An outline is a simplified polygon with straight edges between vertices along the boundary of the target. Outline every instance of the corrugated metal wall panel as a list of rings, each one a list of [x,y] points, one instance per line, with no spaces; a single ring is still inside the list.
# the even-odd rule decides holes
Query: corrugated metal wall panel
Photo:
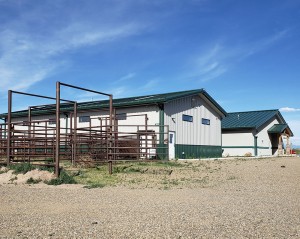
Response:
[[[222,150],[221,146],[203,145],[190,145],[176,144],[175,147],[175,152],[176,158],[191,159],[200,158],[204,158],[221,157],[222,155]]]
[[[145,118],[144,114],[147,114],[148,118],[148,125],[159,125],[159,112],[158,107],[154,106],[146,106],[144,107],[135,107],[129,108],[117,109],[117,114],[126,113],[128,117],[126,120],[120,120],[118,124],[127,125],[145,125]],[[78,113],[77,127],[88,127],[90,123],[84,122],[79,122],[79,116],[91,116],[92,118],[103,117],[108,117],[108,112],[103,110],[98,112],[82,112]],[[55,114],[51,115],[33,116],[31,120],[44,120],[55,119]],[[61,114],[61,127],[65,127],[67,119],[65,115]],[[99,126],[99,119],[92,119],[92,126]],[[21,118],[14,119],[11,121],[27,121],[26,116]],[[68,118],[68,127],[70,127],[70,118]],[[130,117],[130,115],[140,115],[138,116]],[[158,130],[158,126],[152,129]],[[74,124],[74,118],[73,120],[73,126]]]
[[[255,154],[254,135],[257,136],[257,156],[265,156],[272,155],[272,147],[271,140],[268,133],[268,129],[275,124],[279,123],[275,117],[273,120],[261,128],[257,134],[255,131],[250,130],[242,131],[227,132],[223,132],[222,137],[222,145],[224,149],[223,155],[230,156],[244,156],[245,154],[250,152],[254,156]]]
[[[259,156],[268,155],[272,155],[272,145],[271,140],[269,136],[268,129],[271,128],[274,124],[278,124],[279,122],[275,117],[273,120],[262,129],[258,132],[257,137],[258,147],[258,154]]]
[[[164,109],[165,113],[165,124],[170,126],[170,131],[176,131],[176,141],[178,144],[191,145],[221,145],[221,123],[220,116],[202,99],[198,95],[193,97],[187,97],[180,99],[174,100],[166,104]],[[193,116],[193,122],[187,122],[182,120],[182,115],[184,114]],[[210,125],[205,125],[201,123],[202,118],[210,119]]]

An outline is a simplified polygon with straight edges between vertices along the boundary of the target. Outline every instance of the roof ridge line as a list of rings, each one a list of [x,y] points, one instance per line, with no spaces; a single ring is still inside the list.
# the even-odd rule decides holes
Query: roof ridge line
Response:
[[[267,110],[259,110],[245,111],[232,112],[228,112],[228,114],[239,113],[245,113],[258,112],[273,111],[279,111],[279,109],[271,109]]]

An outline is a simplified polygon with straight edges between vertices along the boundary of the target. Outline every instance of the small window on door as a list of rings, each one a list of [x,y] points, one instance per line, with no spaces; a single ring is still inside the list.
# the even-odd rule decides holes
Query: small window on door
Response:
[[[169,137],[170,135],[169,140],[169,141],[172,145],[174,140],[174,138],[173,140],[174,134],[170,134]]]

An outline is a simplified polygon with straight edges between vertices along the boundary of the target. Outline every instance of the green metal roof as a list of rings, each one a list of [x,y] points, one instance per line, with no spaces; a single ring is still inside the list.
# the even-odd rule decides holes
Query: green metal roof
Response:
[[[293,134],[288,125],[286,124],[274,124],[269,130],[268,128],[268,133],[275,133],[279,134],[284,132],[287,129],[292,137],[293,135]]]
[[[257,129],[261,126],[263,125],[275,116],[278,116],[278,118],[281,122],[279,123],[282,123],[287,124],[278,109],[274,110],[250,111],[244,112],[238,112],[228,113],[226,117],[222,120],[222,130],[243,129]]]
[[[115,108],[135,106],[146,105],[153,105],[162,104],[168,102],[172,100],[181,98],[189,96],[198,95],[200,94],[206,97],[224,116],[227,114],[225,110],[203,89],[197,89],[193,90],[167,93],[142,96],[131,97],[127,98],[113,99],[113,105]],[[98,109],[104,108],[108,108],[109,104],[109,100],[102,100],[100,101],[94,101],[78,103],[78,111]],[[38,115],[53,114],[55,111],[55,105],[42,105],[32,110],[32,115]],[[61,112],[68,112],[73,111],[73,105],[69,104],[61,104]],[[26,116],[28,111],[25,110],[13,112],[13,117],[19,117]],[[3,118],[7,117],[7,114],[0,114],[0,117]]]

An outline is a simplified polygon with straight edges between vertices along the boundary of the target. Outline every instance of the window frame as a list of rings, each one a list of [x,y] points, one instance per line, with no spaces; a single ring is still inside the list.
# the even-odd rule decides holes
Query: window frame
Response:
[[[193,117],[194,116],[190,115],[183,114],[182,117],[182,121],[188,122],[192,123],[193,121]]]
[[[119,120],[127,120],[127,113],[118,113],[120,114],[116,114],[116,119]]]
[[[81,123],[90,123],[91,121],[91,116],[87,115],[82,115],[84,116],[79,116],[78,120],[80,124]],[[83,120],[83,119],[87,119],[88,117],[88,122],[87,120]]]
[[[202,124],[205,125],[210,125],[210,119],[204,118],[202,118],[201,121]]]

